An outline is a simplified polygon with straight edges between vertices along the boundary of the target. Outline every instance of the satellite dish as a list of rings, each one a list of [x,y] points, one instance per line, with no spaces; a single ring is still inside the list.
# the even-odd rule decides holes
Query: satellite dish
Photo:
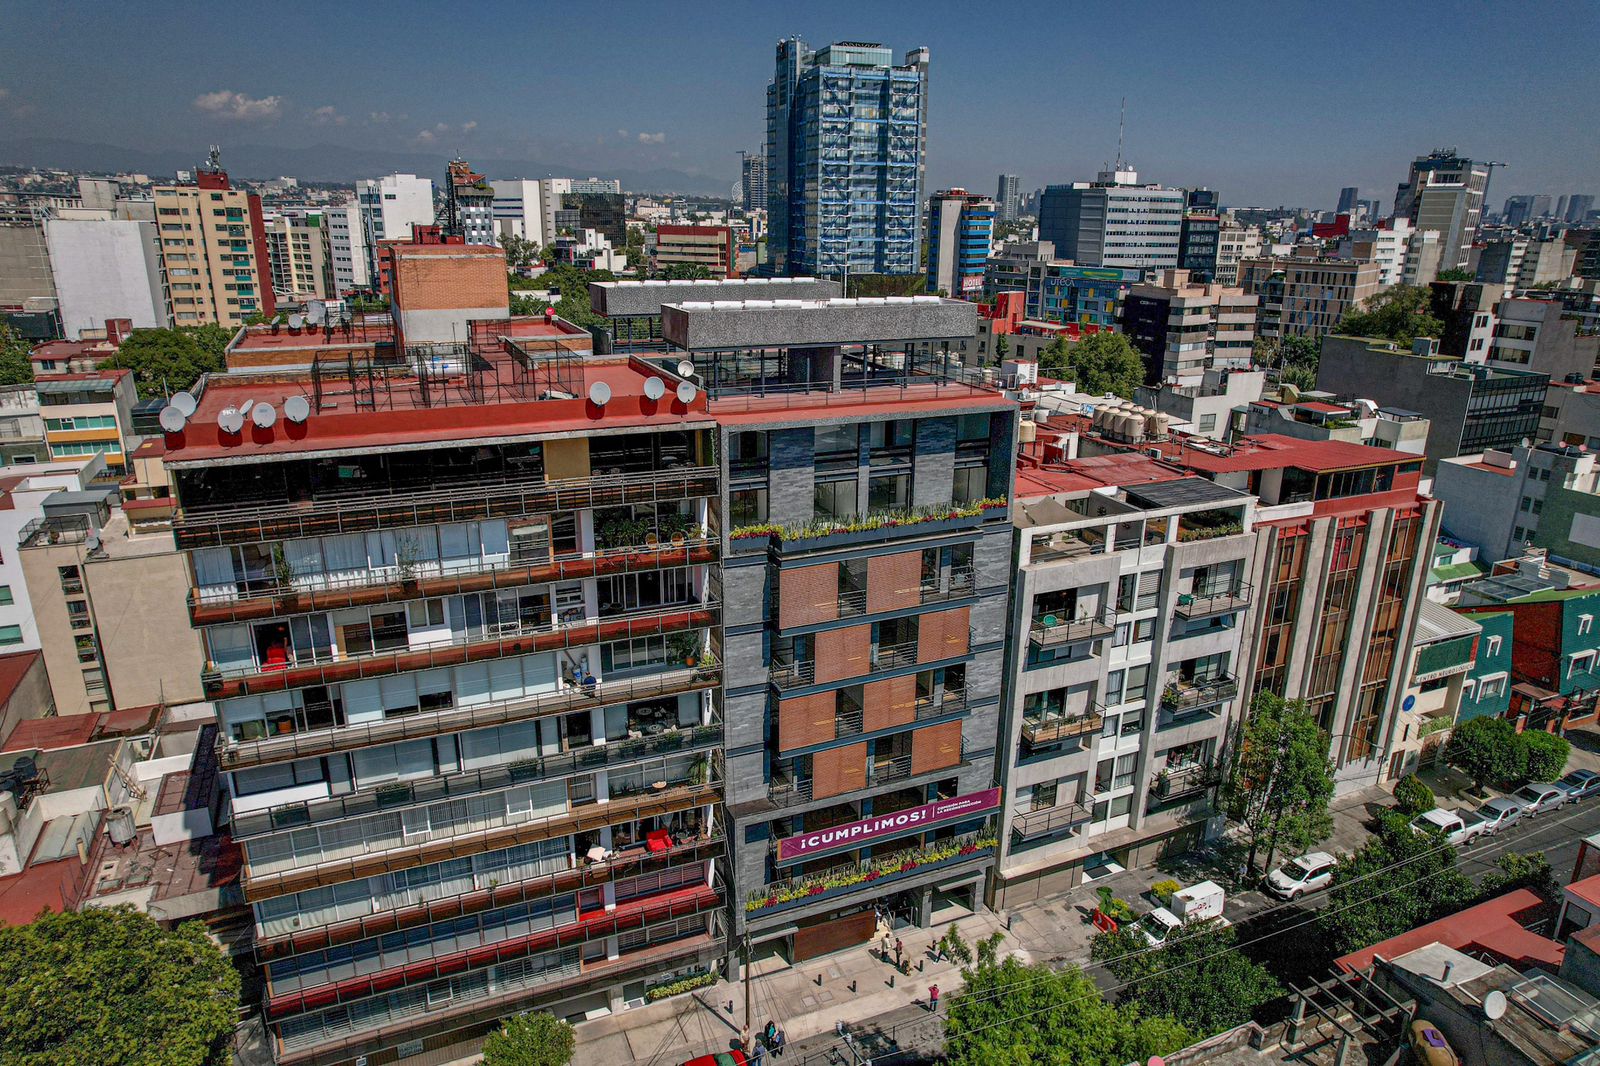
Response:
[[[678,375],[685,378],[693,376],[695,372],[694,364],[690,359],[680,360],[677,366]]]
[[[238,434],[242,428],[244,423],[244,417],[237,408],[230,406],[225,408],[218,414],[218,425],[226,434]]]
[[[665,395],[666,389],[665,383],[661,378],[652,376],[645,381],[644,388],[645,395],[651,400],[659,400]]]
[[[596,381],[589,387],[588,394],[589,400],[598,406],[605,406],[611,397],[611,387],[603,381]]]
[[[1483,1003],[1484,1016],[1491,1021],[1498,1020],[1505,1015],[1507,1008],[1507,998],[1504,992],[1499,990],[1492,990],[1485,997]]]
[[[186,423],[186,419],[183,411],[175,405],[168,405],[161,409],[158,417],[161,428],[168,433],[176,433],[182,431]]]
[[[294,395],[287,398],[284,403],[284,413],[289,422],[302,423],[307,421],[310,411],[309,401],[302,395]]]
[[[251,417],[254,424],[260,429],[270,429],[277,421],[277,411],[271,404],[260,402],[254,405]]]
[[[676,392],[677,399],[681,402],[686,404],[692,401],[696,396],[698,391],[696,387],[692,382],[685,381],[678,384]]]
[[[169,402],[171,406],[177,408],[186,418],[193,415],[197,407],[197,402],[192,394],[186,391],[179,391],[172,396]]]
[[[321,324],[324,320],[326,313],[325,305],[319,302],[315,302],[307,305],[307,319],[310,324]]]
[[[289,318],[289,325],[291,329],[301,329],[305,325],[306,319],[304,315],[300,314],[291,314]]]
[[[100,549],[101,543],[99,536],[96,534],[90,534],[85,541],[85,547],[87,552],[92,553]]]
[[[251,415],[251,411],[254,405],[255,401],[247,399],[239,404],[237,409],[242,419],[248,419]]]

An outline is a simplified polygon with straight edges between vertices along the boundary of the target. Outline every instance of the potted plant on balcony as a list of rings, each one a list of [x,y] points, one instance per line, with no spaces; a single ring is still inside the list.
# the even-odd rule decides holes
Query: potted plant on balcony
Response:
[[[418,584],[417,567],[420,557],[420,553],[416,544],[409,536],[403,536],[398,539],[396,553],[397,574],[402,587],[408,591],[415,590]]]
[[[275,593],[280,601],[291,600],[295,597],[294,581],[297,575],[295,569],[288,559],[283,544],[274,544],[271,550],[271,561]]]
[[[709,779],[710,759],[705,755],[700,755],[695,758],[691,764],[689,772],[689,783],[693,785],[705,785]]]
[[[1180,700],[1181,692],[1180,688],[1176,681],[1169,681],[1165,686],[1162,697],[1162,702],[1163,706],[1171,708],[1177,706]]]

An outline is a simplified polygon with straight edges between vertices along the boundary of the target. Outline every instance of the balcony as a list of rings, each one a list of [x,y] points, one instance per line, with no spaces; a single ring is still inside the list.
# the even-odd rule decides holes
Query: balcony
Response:
[[[1105,528],[1086,528],[1061,532],[1051,535],[1047,541],[1034,540],[1030,554],[1030,562],[1037,564],[1045,564],[1063,562],[1104,553],[1106,549]]]
[[[1190,798],[1204,792],[1218,781],[1217,769],[1209,762],[1187,764],[1162,770],[1151,782],[1149,791],[1152,796],[1163,802]]]
[[[184,508],[172,525],[179,550],[371,531],[377,529],[467,522],[590,508],[642,504],[716,496],[720,479],[716,467],[687,467],[675,469],[549,481],[541,477],[499,477],[476,482],[462,481],[449,488],[432,491],[399,490],[378,494],[342,494],[301,502],[284,502],[197,512]]]
[[[213,669],[201,677],[206,698],[217,699],[340,682],[575,647],[714,626],[720,617],[720,603],[713,598],[702,602],[631,612],[577,624],[543,623],[519,628],[510,635],[461,637],[423,647],[369,653],[351,657],[277,666],[253,664],[224,670]]]
[[[414,574],[403,576],[398,568],[372,569],[359,573],[298,576],[285,586],[271,575],[260,581],[239,582],[246,590],[236,595],[192,589],[187,600],[191,622],[197,626],[259,619],[273,616],[383,603],[396,599],[430,598],[521,586],[602,577],[716,562],[719,542],[707,537],[697,537],[678,543],[564,553],[535,561],[492,561],[450,562],[447,572],[436,562],[419,563]]]
[[[1242,610],[1250,605],[1253,588],[1249,583],[1240,582],[1228,589],[1210,593],[1186,593],[1178,595],[1175,613],[1187,619],[1207,617]]]
[[[1050,711],[1034,714],[1025,714],[1022,723],[1022,736],[1030,745],[1037,747],[1075,738],[1095,735],[1101,729],[1104,719],[1104,708],[1099,704],[1091,704],[1087,710],[1082,712]]]
[[[1237,678],[1225,673],[1216,677],[1189,681],[1179,680],[1169,681],[1162,695],[1161,704],[1163,710],[1172,712],[1176,715],[1209,707],[1231,700],[1238,694],[1239,688]]]
[[[1092,810],[1081,802],[1070,802],[1041,810],[1033,811],[1014,816],[1011,829],[1013,840],[1019,843],[1041,840],[1070,830],[1089,821],[1092,816]]]
[[[917,641],[900,642],[902,643],[875,646],[871,652],[871,665],[873,670],[884,670],[916,664],[918,660],[918,649],[919,645]]]
[[[913,773],[911,754],[867,758],[865,785],[860,788],[824,798],[840,803],[849,796],[877,787],[914,778],[929,778],[954,771],[967,764],[967,745],[963,737],[958,763],[949,766],[928,768],[918,773]],[[813,790],[814,777],[774,770],[768,789],[768,798],[773,805],[780,807],[794,806],[810,802],[815,798]]]
[[[997,839],[991,829],[957,838],[940,840],[924,847],[915,847],[855,863],[845,863],[821,873],[772,882],[750,893],[744,904],[745,913],[754,916],[789,909],[830,898],[865,886],[876,893],[884,892],[884,882],[974,859],[988,858],[992,853]]]
[[[1061,619],[1051,613],[1033,620],[1029,627],[1030,641],[1041,647],[1054,647],[1094,639],[1103,639],[1115,633],[1115,615],[1109,610],[1104,610],[1073,619]]]
[[[973,568],[965,567],[950,571],[948,584],[941,589],[939,579],[935,576],[926,577],[919,588],[919,603],[923,605],[971,596],[975,594],[975,574]],[[838,618],[845,618],[858,616],[868,613],[868,602],[867,589],[841,589],[838,595]]]

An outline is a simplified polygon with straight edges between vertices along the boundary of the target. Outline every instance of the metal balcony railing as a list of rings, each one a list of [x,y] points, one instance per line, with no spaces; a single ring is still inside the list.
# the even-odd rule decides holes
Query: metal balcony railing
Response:
[[[942,698],[936,700],[932,696],[916,698],[915,716],[918,720],[945,716],[958,713],[967,707],[967,695],[965,687],[947,687],[943,690]]]
[[[768,793],[771,800],[781,806],[809,802],[812,798],[813,777],[809,776],[801,776],[790,773],[775,772],[769,785]]]
[[[1179,594],[1174,612],[1186,618],[1205,617],[1240,610],[1248,606],[1251,600],[1253,585],[1239,581],[1231,587],[1218,592],[1197,594],[1189,593]]]
[[[867,779],[869,786],[903,780],[912,776],[913,770],[912,755],[909,753],[897,756],[869,759]]]
[[[871,664],[873,669],[888,669],[913,664],[918,661],[918,641],[910,641],[896,644],[874,646],[871,655]]]
[[[1033,811],[1014,816],[1012,823],[1012,837],[1018,841],[1028,841],[1048,837],[1088,822],[1092,816],[1092,810],[1085,804],[1078,802],[1070,802],[1041,810]]]
[[[1033,619],[1029,628],[1030,641],[1042,647],[1049,647],[1111,636],[1115,631],[1115,616],[1109,609],[1071,619],[1060,619],[1052,613]]]
[[[210,509],[183,508],[172,524],[177,547],[181,550],[238,543],[261,542],[368,531],[383,528],[466,522],[485,519],[713,496],[719,491],[718,468],[706,466],[553,480],[538,476],[508,476],[456,482],[448,488],[421,491],[409,486],[378,493],[345,493],[308,501],[286,501]]]
[[[1099,704],[1090,704],[1086,710],[1070,712],[1063,710],[1038,712],[1024,715],[1022,725],[1022,737],[1031,745],[1039,746],[1097,733],[1104,723],[1104,707]]]
[[[1190,681],[1170,680],[1163,693],[1161,703],[1164,709],[1178,712],[1212,706],[1234,698],[1239,692],[1238,679],[1229,673],[1215,677]]]
[[[771,680],[781,689],[804,687],[815,683],[815,662],[811,660],[793,661],[774,657],[771,668]]]
[[[1162,800],[1176,799],[1203,792],[1218,781],[1216,768],[1211,763],[1193,763],[1163,770],[1151,781],[1150,790],[1151,794]]]

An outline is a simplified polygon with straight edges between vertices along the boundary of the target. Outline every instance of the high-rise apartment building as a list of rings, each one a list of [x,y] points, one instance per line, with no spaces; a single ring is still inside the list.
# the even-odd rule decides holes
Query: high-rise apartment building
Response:
[[[912,49],[898,66],[889,47],[844,41],[814,51],[797,37],[778,42],[775,75],[767,90],[768,244],[771,269],[779,274],[836,276],[845,273],[921,275],[921,219],[926,158],[926,127],[929,57],[927,48]]]
[[[1432,230],[1440,233],[1443,251],[1440,270],[1463,268],[1468,265],[1471,248],[1479,228],[1490,172],[1489,166],[1460,156],[1453,150],[1438,150],[1413,160],[1407,179],[1397,187],[1394,216],[1409,218],[1418,232]]]
[[[982,293],[986,263],[991,251],[996,208],[994,201],[960,188],[936,192],[929,200],[927,230],[928,261],[926,287],[929,292],[941,292],[960,299],[975,299]]]
[[[1144,356],[1146,383],[1169,382],[1195,385],[1207,369],[1247,369],[1252,365],[1258,297],[1214,282],[1192,282],[1188,270],[1166,270],[1154,282],[1134,284],[1122,302],[1121,329]]]
[[[998,178],[996,197],[995,201],[999,220],[1003,222],[1015,221],[1021,213],[1021,200],[1020,179],[1018,175],[1001,173]]]
[[[1263,234],[1259,227],[1239,222],[1230,215],[1219,220],[1217,243],[1217,260],[1215,280],[1226,285],[1238,284],[1238,267],[1241,260],[1259,256],[1263,249]]]
[[[357,201],[360,212],[365,255],[370,274],[369,284],[378,287],[379,241],[412,240],[414,227],[434,225],[435,216],[433,181],[415,175],[397,173],[378,179],[356,181]]]
[[[165,300],[172,324],[179,327],[212,324],[234,327],[255,314],[272,315],[277,311],[260,197],[233,188],[213,156],[211,164],[196,171],[194,184],[157,186],[153,189]]]
[[[741,207],[745,212],[758,211],[765,212],[768,208],[768,192],[767,159],[763,153],[750,153],[741,151],[741,179],[740,183]]]
[[[445,193],[444,233],[448,236],[460,236],[468,245],[496,245],[498,233],[495,218],[495,191],[484,175],[475,173],[466,161],[458,158],[448,163]]]
[[[1584,223],[1594,208],[1596,197],[1590,194],[1573,194],[1568,197],[1567,209],[1564,216],[1565,221],[1576,224]]]
[[[1156,269],[1177,267],[1187,195],[1184,190],[1138,183],[1137,173],[1119,162],[1114,170],[1101,172],[1095,181],[1049,186],[1044,190],[1039,216],[1039,240],[1053,242],[1058,255],[1081,266]]]
[[[356,202],[322,208],[321,213],[324,223],[325,248],[332,284],[330,296],[343,297],[354,289],[369,284],[370,275],[360,209]]]
[[[1196,281],[1209,282],[1216,279],[1221,224],[1219,195],[1213,190],[1201,188],[1187,191],[1179,245],[1179,267],[1188,271]]]
[[[1401,283],[1404,278],[1407,258],[1413,231],[1408,219],[1393,219],[1373,228],[1353,229],[1339,242],[1338,258],[1376,262],[1379,268],[1378,279],[1380,289]]]
[[[286,210],[265,223],[271,268],[272,286],[275,292],[292,302],[314,299],[326,299],[336,295],[323,214],[319,211]]]
[[[1332,330],[1344,315],[1380,291],[1380,271],[1377,262],[1294,256],[1266,256],[1240,261],[1239,284],[1245,292],[1259,297],[1257,333],[1263,337],[1303,336],[1320,337]]]

